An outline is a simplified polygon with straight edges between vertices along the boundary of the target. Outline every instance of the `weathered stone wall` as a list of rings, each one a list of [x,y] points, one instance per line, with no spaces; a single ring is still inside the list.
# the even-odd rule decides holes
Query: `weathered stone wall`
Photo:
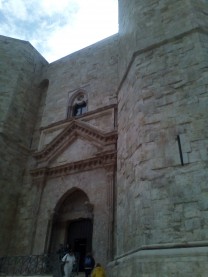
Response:
[[[206,220],[207,216],[207,174],[206,169],[208,157],[207,148],[207,136],[206,123],[207,113],[206,68],[203,51],[199,52],[200,46],[198,33],[179,40],[175,41],[174,45],[166,44],[153,50],[141,54],[137,56],[119,95],[119,109],[118,128],[119,132],[118,145],[118,222],[119,236],[118,255],[130,250],[136,245],[201,240],[208,239],[208,233]],[[181,143],[184,166],[181,165],[177,135],[181,135]],[[134,233],[133,239],[129,240],[125,233]],[[127,224],[121,229],[124,219]],[[126,197],[133,201],[126,201]],[[196,73],[201,71],[200,76]],[[131,113],[127,113],[131,108]],[[132,215],[127,218],[127,214]]]
[[[185,1],[175,0],[177,1],[167,0],[150,0],[146,1],[140,0],[119,0],[119,34],[121,38],[120,44],[119,54],[121,58],[119,61],[119,76],[122,78],[134,52],[145,49],[150,46],[161,42],[167,39],[170,39],[183,33],[189,32],[195,28],[207,26],[207,18],[206,13],[208,9],[207,2],[202,0],[197,1],[191,0]]]
[[[129,1],[120,1],[120,14],[127,12],[127,18],[121,16],[121,53],[130,50],[129,63],[127,54],[119,66],[119,70],[123,70],[128,67],[121,84],[118,96],[118,153],[117,196],[117,250],[118,264],[115,269],[113,276],[134,276],[134,266],[138,265],[137,272],[143,276],[172,276],[173,271],[164,269],[167,261],[167,267],[174,267],[176,276],[187,276],[189,270],[180,271],[182,264],[187,268],[194,260],[192,271],[196,275],[205,276],[204,265],[207,258],[207,251],[203,256],[202,267],[197,267],[197,254],[191,248],[192,258],[185,255],[180,264],[178,258],[169,260],[159,256],[153,260],[149,258],[149,265],[145,266],[140,256],[143,248],[148,247],[174,247],[184,246],[188,241],[206,245],[208,240],[208,232],[207,217],[208,213],[207,198],[207,185],[208,175],[206,170],[208,161],[207,110],[208,97],[207,88],[207,33],[202,29],[196,28],[199,24],[200,12],[207,9],[207,4],[202,1],[198,3],[200,7],[195,14],[191,1],[185,3],[180,1]],[[178,140],[178,134],[180,138],[184,166],[181,162]],[[135,251],[136,258],[130,255],[131,251]],[[126,39],[129,35],[131,38],[126,45]],[[133,50],[134,55],[130,61]]]
[[[108,272],[109,276],[118,277],[134,276],[145,277],[160,277],[158,276],[167,277],[184,277],[195,276],[206,277],[208,268],[207,261],[208,256],[207,251],[208,251],[207,247],[201,247],[192,249],[188,248],[169,249],[149,250],[145,250],[131,254],[126,257],[120,259],[115,262],[117,263],[112,263],[113,269]]]
[[[1,47],[1,71],[5,74],[1,74],[1,130],[9,136],[14,137],[15,132],[15,139],[22,143],[25,147],[29,147],[31,142],[31,134],[33,131],[40,99],[40,90],[39,85],[41,82],[42,69],[48,64],[40,54],[28,42],[7,38],[2,36],[0,37]]]
[[[68,56],[50,64],[44,77],[49,80],[49,86],[46,101],[46,105],[43,116],[41,126],[44,127],[55,122],[66,119],[67,115],[67,107],[72,96],[80,87],[86,91],[88,98],[88,111],[91,111],[101,107],[116,103],[116,91],[118,84],[117,71],[118,73],[118,65],[117,61],[118,57],[117,46],[117,36],[115,35],[105,40]]]
[[[42,69],[47,63],[33,47],[27,42],[21,41],[0,36],[0,72],[0,122],[0,155],[1,159],[0,163],[1,173],[1,200],[0,207],[1,213],[0,218],[1,226],[0,249],[0,255],[8,254],[9,248],[10,233],[14,227],[18,196],[21,190],[22,183],[25,166],[26,161],[29,153],[29,149],[39,104],[40,98],[40,92],[38,88],[38,84],[40,80]]]

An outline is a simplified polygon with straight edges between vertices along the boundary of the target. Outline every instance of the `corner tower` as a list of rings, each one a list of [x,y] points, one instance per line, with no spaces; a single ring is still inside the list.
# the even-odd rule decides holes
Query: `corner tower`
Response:
[[[15,231],[20,228],[15,221],[19,197],[22,192],[22,184],[27,160],[31,150],[32,138],[43,90],[41,83],[41,76],[44,68],[48,63],[32,46],[29,42],[23,41],[2,36],[0,36],[0,70],[1,74],[0,81],[0,150],[0,195],[1,193],[0,210],[1,233],[0,240],[0,255],[6,255],[10,254],[10,243]]]
[[[117,211],[117,221],[116,252],[114,270],[115,277],[134,276],[135,271],[140,276],[180,276],[195,275],[206,276],[206,268],[208,232],[207,217],[208,208],[207,201],[208,180],[207,167],[208,157],[207,114],[208,95],[207,88],[207,75],[208,57],[207,53],[208,37],[207,33],[208,21],[206,14],[208,10],[208,4],[204,1],[163,1],[119,0],[120,49],[119,72],[121,82],[118,91],[118,124]]]

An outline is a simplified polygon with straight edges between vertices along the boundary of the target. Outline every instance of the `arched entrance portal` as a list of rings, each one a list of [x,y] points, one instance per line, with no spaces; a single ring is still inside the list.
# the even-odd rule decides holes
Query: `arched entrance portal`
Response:
[[[61,244],[65,245],[69,244],[73,251],[79,256],[79,260],[80,270],[84,269],[83,268],[83,260],[86,253],[92,250],[93,221],[93,209],[86,194],[82,190],[76,189],[71,190],[62,197],[55,208],[54,213],[52,228],[50,248],[50,252],[57,252]]]

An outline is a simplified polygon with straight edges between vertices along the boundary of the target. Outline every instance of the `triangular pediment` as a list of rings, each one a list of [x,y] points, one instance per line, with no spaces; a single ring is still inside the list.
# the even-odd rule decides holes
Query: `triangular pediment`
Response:
[[[50,161],[50,167],[53,167],[62,165],[68,163],[76,162],[81,160],[85,160],[90,158],[98,153],[99,148],[94,145],[87,140],[78,137],[64,149],[62,153],[60,153]]]
[[[96,152],[100,152],[105,151],[109,148],[110,145],[115,145],[117,137],[117,135],[115,131],[107,133],[103,133],[99,130],[90,126],[86,123],[74,120],[42,150],[37,152],[33,155],[39,163],[43,163],[50,164],[55,162],[59,163],[62,159],[62,162],[68,155],[72,157],[77,149],[77,155],[76,160],[81,158],[82,153],[83,154],[82,159],[90,158],[88,156],[94,156]],[[79,146],[84,151],[81,153],[83,151],[79,151]]]

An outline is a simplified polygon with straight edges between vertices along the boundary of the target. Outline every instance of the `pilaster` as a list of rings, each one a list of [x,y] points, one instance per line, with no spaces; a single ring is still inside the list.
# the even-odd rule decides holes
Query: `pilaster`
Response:
[[[41,175],[36,177],[37,178],[33,178],[33,185],[37,187],[37,191],[35,204],[33,212],[34,216],[32,229],[31,246],[31,254],[33,253],[35,241],[36,235],[37,225],[40,209],[41,205],[42,197],[46,182],[46,174],[47,170],[46,169],[42,169]]]
[[[114,232],[114,198],[115,176],[115,165],[113,164],[105,166],[105,167],[107,175],[108,186],[107,191],[107,197],[108,215],[108,240],[107,255],[108,261],[111,261],[112,260],[114,255],[113,251],[114,239],[113,230]]]

